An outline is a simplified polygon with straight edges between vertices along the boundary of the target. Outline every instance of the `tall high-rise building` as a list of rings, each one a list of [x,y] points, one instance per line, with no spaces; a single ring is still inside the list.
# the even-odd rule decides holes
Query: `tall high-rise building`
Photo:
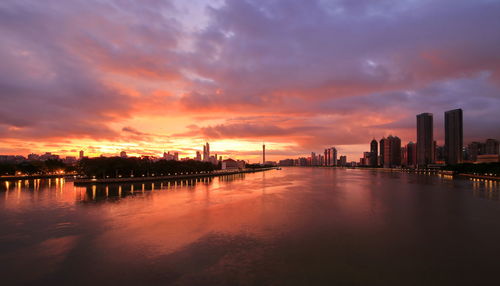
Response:
[[[200,151],[196,151],[196,159],[194,160],[198,161],[201,161],[201,157],[202,159]]]
[[[391,143],[391,167],[397,167],[401,166],[401,141],[399,137],[395,136],[389,136],[389,139]]]
[[[417,161],[416,159],[417,155],[416,144],[412,142],[410,142],[406,145],[407,157],[407,166],[410,167],[414,167],[417,165]]]
[[[396,167],[401,166],[401,141],[399,137],[390,135],[390,136],[381,140],[381,156],[383,156],[383,168],[392,168]],[[383,147],[383,153],[382,150],[382,145]]]
[[[123,158],[127,158],[127,155],[125,151],[121,151],[120,153],[120,157]]]
[[[311,158],[310,156],[311,160],[311,164],[312,166],[317,165],[317,157],[315,152],[311,152]]]
[[[408,165],[408,155],[407,148],[408,147],[404,146],[402,147],[401,148],[401,166],[403,166],[407,167]]]
[[[340,166],[344,166],[345,167],[347,163],[347,159],[346,156],[340,156],[339,160],[339,164]]]
[[[428,164],[432,164],[434,155],[433,152],[433,146],[434,142],[433,135],[433,114],[429,113],[423,113],[418,115],[417,116],[417,158],[418,168],[423,167],[425,168]]]
[[[380,159],[378,163],[378,165],[382,166],[382,167],[384,166],[384,162],[385,148],[386,139],[384,136],[380,141]]]
[[[377,166],[378,156],[378,142],[374,139],[373,139],[370,144],[370,154],[371,152],[370,159],[370,166],[375,167]]]
[[[363,154],[363,158],[360,158],[360,164],[363,166],[370,166],[371,164],[371,159],[372,153],[370,152],[364,152]]]
[[[453,110],[447,111],[445,113],[445,162],[449,165],[453,165],[462,163],[463,159],[462,151],[463,149],[463,114],[462,109],[457,109]]]
[[[203,147],[203,161],[208,162],[210,161],[210,147],[208,142],[206,142],[206,143]]]
[[[84,157],[84,151],[82,150],[80,151],[79,152],[79,159],[83,159]]]
[[[445,146],[436,146],[435,150],[435,154],[434,159],[435,157],[435,163],[439,163],[446,162],[446,155]],[[462,156],[463,158],[463,155]]]
[[[325,158],[324,159],[324,165],[327,166],[336,166],[337,164],[337,151],[335,147],[333,147],[325,149],[324,154]]]
[[[332,147],[331,149],[331,153],[332,159],[331,164],[332,166],[336,166],[338,165],[337,162],[337,151],[335,147]]]
[[[485,145],[485,154],[499,154],[499,148],[500,144],[498,140],[492,139],[487,139]]]
[[[391,143],[389,139],[390,138],[384,138],[383,141],[384,148],[383,167],[386,168],[390,168],[391,166]]]
[[[477,156],[480,155],[485,154],[486,148],[484,147],[486,147],[484,143],[474,141],[474,142],[469,143],[467,148],[469,156],[469,160],[474,161],[474,163],[477,159]]]
[[[336,147],[330,147],[332,148],[327,148],[324,153],[325,155],[325,157],[323,161],[323,165],[326,166],[337,166],[337,149],[334,148]]]

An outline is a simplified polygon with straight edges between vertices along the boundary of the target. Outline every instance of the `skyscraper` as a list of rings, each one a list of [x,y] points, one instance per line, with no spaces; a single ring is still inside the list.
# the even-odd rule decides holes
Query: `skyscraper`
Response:
[[[392,168],[401,166],[401,141],[399,137],[395,136],[389,136],[388,140],[389,139],[391,143],[391,149],[390,147],[391,153],[391,166]]]
[[[333,166],[337,166],[337,151],[335,147],[332,147],[331,150],[331,154],[332,158],[331,165]]]
[[[311,152],[311,165],[315,166],[316,164],[317,166],[317,157],[315,152]]]
[[[327,166],[336,166],[337,164],[337,151],[335,147],[333,147],[325,149],[324,154],[325,158],[324,159],[324,165]]]
[[[79,159],[83,159],[84,157],[84,151],[82,150],[80,151],[79,152]]]
[[[385,148],[386,139],[384,136],[380,141],[380,159],[378,163],[378,165],[382,166],[382,167],[384,166],[384,162]]]
[[[370,159],[370,166],[375,167],[377,166],[378,156],[378,142],[374,139],[373,139],[370,144],[370,154],[371,152]]]
[[[207,162],[210,161],[210,147],[208,142],[206,142],[206,143],[203,147],[203,161]]]
[[[339,165],[342,166],[346,166],[347,160],[346,156],[340,156],[339,161]]]
[[[500,144],[498,140],[492,139],[487,139],[485,145],[485,154],[499,154],[499,148]]]
[[[410,167],[415,167],[417,163],[416,160],[417,153],[416,148],[416,144],[412,142],[410,142],[406,145],[407,157],[407,166]]]
[[[433,114],[429,113],[424,113],[417,115],[417,159],[418,167],[425,167],[429,164],[433,164],[433,141],[434,143],[433,134]]]
[[[454,109],[456,110],[445,111],[445,160],[447,165],[453,165],[462,163],[463,159],[462,151],[463,149],[463,116],[462,109]]]
[[[383,156],[383,168],[393,168],[401,165],[401,141],[399,137],[390,135],[390,136],[381,140],[381,152],[381,156]],[[383,146],[383,153],[382,151]]]
[[[329,149],[325,149],[324,152],[324,166],[329,166],[330,164],[330,149],[328,148]]]
[[[474,162],[477,160],[477,156],[483,154],[484,144],[475,141],[468,144],[469,157],[471,157],[468,159]]]
[[[408,147],[405,146],[401,147],[401,166],[407,167],[408,165],[408,155],[407,148]]]

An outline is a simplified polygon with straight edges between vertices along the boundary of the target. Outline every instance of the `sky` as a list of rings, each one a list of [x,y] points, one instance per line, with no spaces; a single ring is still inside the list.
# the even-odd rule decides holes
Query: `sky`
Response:
[[[0,154],[22,154],[47,152],[75,156],[82,149],[89,155],[115,155],[123,150],[132,155],[160,155],[165,151],[178,151],[182,157],[195,155],[206,141],[210,142],[212,153],[259,163],[262,143],[266,143],[267,159],[274,160],[302,156],[334,146],[351,161],[357,161],[372,139],[395,134],[405,143],[416,139],[416,113],[429,112],[434,114],[435,139],[443,145],[444,111],[461,107],[464,112],[464,143],[489,138],[500,139],[500,1],[488,0],[378,0],[206,0],[175,1],[145,0],[1,0],[0,8]]]

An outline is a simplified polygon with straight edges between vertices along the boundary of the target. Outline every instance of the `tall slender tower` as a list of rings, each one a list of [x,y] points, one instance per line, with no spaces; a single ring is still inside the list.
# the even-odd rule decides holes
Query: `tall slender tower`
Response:
[[[424,113],[417,115],[417,159],[418,167],[425,167],[429,164],[433,164],[433,141],[434,143],[433,134],[433,114],[429,113]]]
[[[265,156],[265,144],[263,144],[262,147],[262,164],[264,165],[266,161]]]
[[[378,156],[378,142],[374,139],[373,139],[370,144],[370,164],[372,167],[376,167],[377,166]]]
[[[331,155],[332,159],[331,164],[333,166],[337,166],[337,149],[334,147],[332,147],[331,150]]]
[[[463,144],[463,116],[462,109],[454,109],[456,110],[445,111],[445,154],[446,164],[453,165],[462,163],[463,158],[462,154]]]
[[[380,159],[378,163],[381,167],[384,167],[384,162],[385,150],[385,146],[387,143],[388,145],[387,140],[384,136],[380,141]]]

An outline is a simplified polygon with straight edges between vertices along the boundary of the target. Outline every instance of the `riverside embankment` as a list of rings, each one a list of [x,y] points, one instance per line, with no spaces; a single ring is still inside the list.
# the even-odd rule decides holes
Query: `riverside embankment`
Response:
[[[74,174],[54,174],[50,175],[28,175],[4,176],[0,176],[0,181],[7,181],[24,180],[43,179],[62,178],[72,178],[76,175]]]
[[[248,169],[228,170],[219,170],[211,172],[200,173],[188,173],[165,176],[158,176],[136,177],[109,178],[76,178],[74,181],[74,185],[98,184],[119,183],[141,182],[152,181],[160,181],[188,179],[195,178],[212,177],[245,173],[253,173],[275,169],[277,168],[271,168]]]

